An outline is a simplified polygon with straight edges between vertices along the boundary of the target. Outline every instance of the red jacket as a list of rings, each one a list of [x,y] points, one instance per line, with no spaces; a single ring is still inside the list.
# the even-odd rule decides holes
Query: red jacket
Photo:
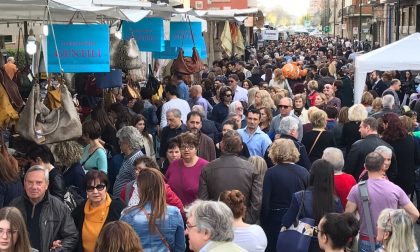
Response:
[[[185,218],[185,214],[184,207],[182,202],[176,194],[175,194],[167,183],[165,183],[166,197],[166,202],[169,206],[170,205],[177,207],[180,211],[182,216]],[[125,200],[126,192],[127,183],[123,188],[120,194],[120,197],[122,201],[126,202],[127,205],[129,200],[129,199]],[[129,195],[132,196],[134,189],[134,187],[133,186]]]

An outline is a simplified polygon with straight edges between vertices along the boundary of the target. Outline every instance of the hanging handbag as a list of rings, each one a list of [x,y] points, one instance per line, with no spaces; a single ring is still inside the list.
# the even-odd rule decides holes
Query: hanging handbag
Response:
[[[14,108],[11,103],[9,97],[6,92],[6,91],[3,86],[4,85],[0,85],[0,128],[4,128],[8,126],[11,123],[17,122],[19,118],[19,114],[18,113]]]
[[[146,64],[142,63],[140,67],[141,68],[133,69],[127,71],[130,78],[133,82],[142,82],[146,81],[147,77],[147,68]]]
[[[139,89],[136,85],[132,83],[131,79],[128,78],[128,82],[126,86],[123,90],[123,95],[129,99],[139,99],[140,97],[140,93]]]
[[[48,144],[78,138],[82,135],[82,128],[79,116],[75,107],[70,93],[65,85],[60,85],[61,97],[61,107],[50,111],[43,103],[40,98],[40,86],[36,82],[30,94],[26,105],[21,113],[21,115],[17,125],[17,130],[20,135],[25,138],[41,144]]]
[[[204,69],[204,65],[200,58],[197,50],[195,46],[195,43],[193,34],[190,21],[188,19],[188,21],[190,25],[190,31],[192,40],[194,45],[192,51],[192,56],[190,57],[185,57],[184,54],[182,47],[180,47],[179,51],[178,56],[174,61],[171,67],[171,73],[177,73],[187,75],[198,73]]]
[[[159,82],[154,75],[151,65],[150,63],[149,66],[149,73],[148,80],[146,84],[146,87],[154,91],[153,92],[155,95],[158,91],[160,84]]]
[[[305,214],[304,213],[304,201],[305,191],[302,191],[301,196],[301,200],[299,209],[296,218],[295,222],[288,228],[283,227],[278,236],[276,248],[276,252],[288,252],[292,251],[297,252],[307,252],[309,248],[311,240],[313,236],[315,220],[311,218],[303,218],[299,219],[301,213]]]
[[[0,74],[0,80],[9,98],[12,105],[16,110],[20,110],[23,107],[24,103],[19,91],[18,87],[16,83],[12,81],[5,71],[3,67],[1,67]]]
[[[48,82],[47,95],[44,101],[44,104],[51,110],[61,107],[61,92],[59,88],[59,86],[60,84],[57,85],[52,83],[52,75],[50,75],[48,79]]]
[[[128,40],[121,40],[115,37],[116,36],[111,36],[110,43],[110,66],[111,68],[127,70],[141,68],[142,63],[140,57],[140,52],[136,40],[132,38]]]

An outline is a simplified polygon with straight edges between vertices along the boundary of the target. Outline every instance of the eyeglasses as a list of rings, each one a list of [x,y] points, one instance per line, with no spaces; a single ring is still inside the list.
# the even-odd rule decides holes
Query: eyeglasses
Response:
[[[8,238],[9,237],[12,235],[16,235],[16,234],[18,230],[14,229],[0,229],[0,234],[2,237],[5,233],[6,234]]]
[[[184,144],[186,145],[181,145],[181,149],[186,150],[191,150],[195,148],[195,146],[194,145],[190,145]]]
[[[192,225],[188,223],[186,225],[186,229],[188,230],[192,228],[198,226],[196,225]]]
[[[317,235],[322,233],[322,231],[316,226],[314,226],[313,229],[313,236],[317,236]]]
[[[86,191],[89,192],[93,192],[95,188],[96,189],[98,190],[96,191],[101,191],[105,189],[106,185],[104,184],[99,184],[95,186],[87,186]]]
[[[284,105],[279,105],[277,106],[281,109],[286,109],[292,106]]]

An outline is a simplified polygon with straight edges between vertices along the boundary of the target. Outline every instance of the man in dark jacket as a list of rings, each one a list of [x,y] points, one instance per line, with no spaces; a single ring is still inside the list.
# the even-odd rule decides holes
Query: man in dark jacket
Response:
[[[159,154],[162,159],[166,158],[167,145],[170,139],[179,135],[187,131],[187,129],[186,125],[182,123],[181,116],[181,112],[180,110],[176,108],[172,108],[166,112],[166,117],[168,122],[168,126],[164,127],[162,130],[160,140],[160,149]]]
[[[391,146],[380,138],[377,132],[378,126],[377,118],[369,117],[361,122],[359,131],[362,139],[357,141],[352,145],[350,150],[347,155],[344,172],[353,175],[357,182],[361,173],[364,169],[364,163],[366,155],[372,152],[379,146],[385,146],[393,150],[392,146]],[[397,163],[394,151],[393,153],[390,167],[387,172],[387,176],[391,182],[395,180],[397,173]]]
[[[300,154],[299,161],[295,163],[305,168],[309,171],[311,167],[311,163],[307,154],[306,148],[302,143],[298,141],[297,136],[298,138],[298,130],[299,120],[291,116],[287,116],[281,119],[278,131],[280,132],[280,138],[285,139],[289,139],[293,141]],[[274,165],[268,155],[269,151],[269,147],[264,156],[268,167],[272,167]]]
[[[202,158],[210,162],[216,159],[216,153],[214,141],[209,137],[200,131],[202,126],[202,121],[203,117],[200,113],[196,111],[191,111],[187,116],[187,127],[188,131],[196,135],[199,140],[199,146],[197,155]]]
[[[261,205],[262,195],[262,175],[258,173],[254,165],[238,156],[242,148],[242,140],[240,135],[235,131],[232,130],[225,133],[221,142],[222,156],[219,158],[209,163],[202,169],[199,184],[199,198],[205,200],[217,200],[223,191],[236,189],[241,191],[244,195],[246,208],[245,222],[252,224],[257,221]]]
[[[68,208],[64,203],[54,196],[50,195],[47,191],[49,183],[49,175],[48,171],[38,164],[28,169],[25,175],[24,181],[25,195],[17,198],[11,202],[11,206],[18,208],[21,212],[25,220],[29,235],[31,246],[41,252],[57,251],[73,251],[77,244],[78,240],[78,233]]]
[[[371,82],[372,88],[379,96],[382,96],[383,93],[388,87],[381,78],[381,72],[377,70],[374,70],[370,75]]]

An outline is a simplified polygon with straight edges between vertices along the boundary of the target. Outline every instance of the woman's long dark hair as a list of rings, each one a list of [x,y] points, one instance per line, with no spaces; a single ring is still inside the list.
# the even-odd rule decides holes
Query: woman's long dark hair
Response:
[[[141,132],[140,132],[142,136],[148,140],[150,145],[152,142],[152,140],[150,136],[149,135],[147,125],[147,120],[143,115],[139,114],[138,114],[132,118],[132,124],[130,124],[134,127],[136,127],[136,124],[140,121],[144,121],[145,127],[143,131]]]
[[[407,132],[407,131],[402,124],[400,120],[398,115],[394,113],[388,113],[384,115],[383,120],[383,124],[387,126],[386,127],[383,132],[382,137],[382,139],[388,142],[406,138]]]
[[[95,107],[91,113],[91,115],[92,119],[97,121],[99,124],[102,130],[104,130],[107,126],[115,129],[115,128],[108,115],[102,105],[99,105]]]
[[[310,177],[309,184],[312,189],[313,201],[313,213],[317,224],[326,213],[330,213],[335,211],[334,194],[334,172],[332,164],[327,161],[322,159],[318,159],[312,164],[310,172]]]

